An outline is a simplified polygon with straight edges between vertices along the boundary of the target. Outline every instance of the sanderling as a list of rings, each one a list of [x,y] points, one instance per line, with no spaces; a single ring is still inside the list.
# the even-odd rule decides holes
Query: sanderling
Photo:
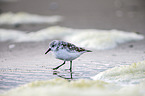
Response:
[[[84,49],[85,48],[78,47],[73,44],[66,42],[57,40],[53,40],[55,41],[50,42],[49,47],[49,49],[47,50],[45,54],[46,54],[50,51],[54,52],[53,53],[56,58],[64,61],[63,64],[60,65],[55,68],[52,69],[55,70],[59,68],[60,67],[65,64],[66,61],[70,61],[70,70],[72,70],[72,60],[76,59],[77,58],[82,54],[86,52],[92,52],[92,51]]]

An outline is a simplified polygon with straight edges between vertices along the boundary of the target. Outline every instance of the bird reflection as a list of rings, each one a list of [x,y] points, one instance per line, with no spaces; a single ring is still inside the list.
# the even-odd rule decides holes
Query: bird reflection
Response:
[[[60,75],[59,73],[61,72],[59,71],[54,70],[53,73],[53,75],[56,75],[61,78],[69,80],[73,80],[74,79],[72,75],[73,73],[71,69],[70,72],[66,72],[70,75],[68,76],[65,75],[67,74]]]

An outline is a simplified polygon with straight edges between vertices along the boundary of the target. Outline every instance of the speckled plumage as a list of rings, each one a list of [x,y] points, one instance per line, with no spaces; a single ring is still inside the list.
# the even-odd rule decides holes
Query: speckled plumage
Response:
[[[78,47],[73,44],[67,42],[61,41],[60,42],[59,40],[58,45],[55,46],[57,46],[57,50],[55,51],[58,51],[60,49],[65,49],[70,52],[86,52],[90,50],[86,50],[80,47]]]

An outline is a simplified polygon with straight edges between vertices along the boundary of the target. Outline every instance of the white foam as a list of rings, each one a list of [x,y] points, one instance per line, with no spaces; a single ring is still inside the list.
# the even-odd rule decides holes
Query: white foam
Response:
[[[65,40],[68,41],[69,41],[78,45],[82,47],[92,48],[100,50],[106,49],[110,49],[114,48],[119,44],[131,41],[140,40],[142,40],[144,37],[141,35],[139,35],[135,33],[131,32],[127,32],[116,30],[99,30],[94,29],[90,30],[75,30],[79,33],[77,33],[71,36],[66,37]]]
[[[62,17],[60,16],[42,16],[34,14],[30,14],[25,12],[11,13],[13,12],[6,12],[8,13],[4,13],[0,14],[0,25],[5,24],[13,24],[11,25],[16,24],[29,24],[30,23],[34,24],[37,23],[35,24],[40,23],[46,23],[53,24],[61,21],[62,19]]]
[[[27,33],[22,31],[15,30],[5,29],[0,29],[0,41],[8,41],[10,40],[16,42],[34,42],[43,41],[48,39],[61,38],[66,35],[72,34],[70,33],[70,29],[65,28],[56,26],[52,26],[54,27],[51,27],[37,31],[38,32],[31,32]]]
[[[36,32],[32,32],[26,33],[20,31],[20,32],[15,30],[15,33],[14,30],[10,31],[12,30],[2,29],[0,31],[0,41],[4,41],[11,40],[18,42],[27,42],[34,41],[32,42],[43,41],[49,39],[62,39],[62,40],[76,44],[78,46],[82,47],[95,49],[99,50],[110,49],[115,47],[119,44],[131,41],[140,40],[144,39],[144,36],[142,35],[137,34],[133,32],[127,32],[116,30],[106,30],[88,29],[74,29],[62,27],[56,26],[52,26],[54,27],[49,27],[45,29],[40,30]],[[18,38],[15,38],[16,37]]]
[[[36,81],[11,90],[3,94],[2,96],[144,96],[145,94],[145,82],[142,82],[142,83],[138,85],[129,86],[121,86],[113,84],[110,84],[102,81],[96,80],[98,81],[90,80],[86,80],[84,79],[72,81],[69,82],[69,81],[62,79],[52,79],[54,80],[40,81]]]
[[[15,30],[7,29],[0,29],[0,41],[7,41],[11,40],[12,41],[17,41],[17,40],[26,36],[26,35],[27,34],[22,31]]]
[[[91,78],[94,80],[101,80],[109,82],[124,84],[134,84],[139,83],[144,80],[145,80],[145,61],[141,61],[143,62],[134,63],[130,65],[126,65],[118,67],[116,67],[112,68],[100,73],[93,77]]]

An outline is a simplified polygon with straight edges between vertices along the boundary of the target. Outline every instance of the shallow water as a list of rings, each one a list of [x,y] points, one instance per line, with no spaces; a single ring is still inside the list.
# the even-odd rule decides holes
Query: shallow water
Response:
[[[66,64],[56,71],[54,71],[51,69],[63,63],[63,61],[58,60],[53,57],[51,53],[44,55],[44,54],[48,47],[48,45],[46,45],[50,42],[40,42],[38,43],[9,43],[2,49],[0,50],[2,51],[0,57],[1,55],[0,61],[1,65],[0,70],[1,75],[0,76],[0,84],[1,88],[0,91],[3,92],[8,90],[19,86],[24,84],[38,80],[49,80],[57,78],[62,78],[70,80],[87,79],[92,79],[89,77],[92,77],[99,73],[111,68],[118,66],[127,65],[140,61],[145,60],[144,54],[142,50],[136,50],[136,47],[132,48],[128,48],[128,44],[116,49],[100,51],[92,50],[94,52],[90,53],[86,53],[81,56],[77,59],[73,61],[73,71],[71,74],[68,69],[69,67],[69,62],[66,63]],[[9,48],[9,44],[10,45],[13,44],[16,46],[13,48]],[[126,49],[126,51],[123,50]]]

